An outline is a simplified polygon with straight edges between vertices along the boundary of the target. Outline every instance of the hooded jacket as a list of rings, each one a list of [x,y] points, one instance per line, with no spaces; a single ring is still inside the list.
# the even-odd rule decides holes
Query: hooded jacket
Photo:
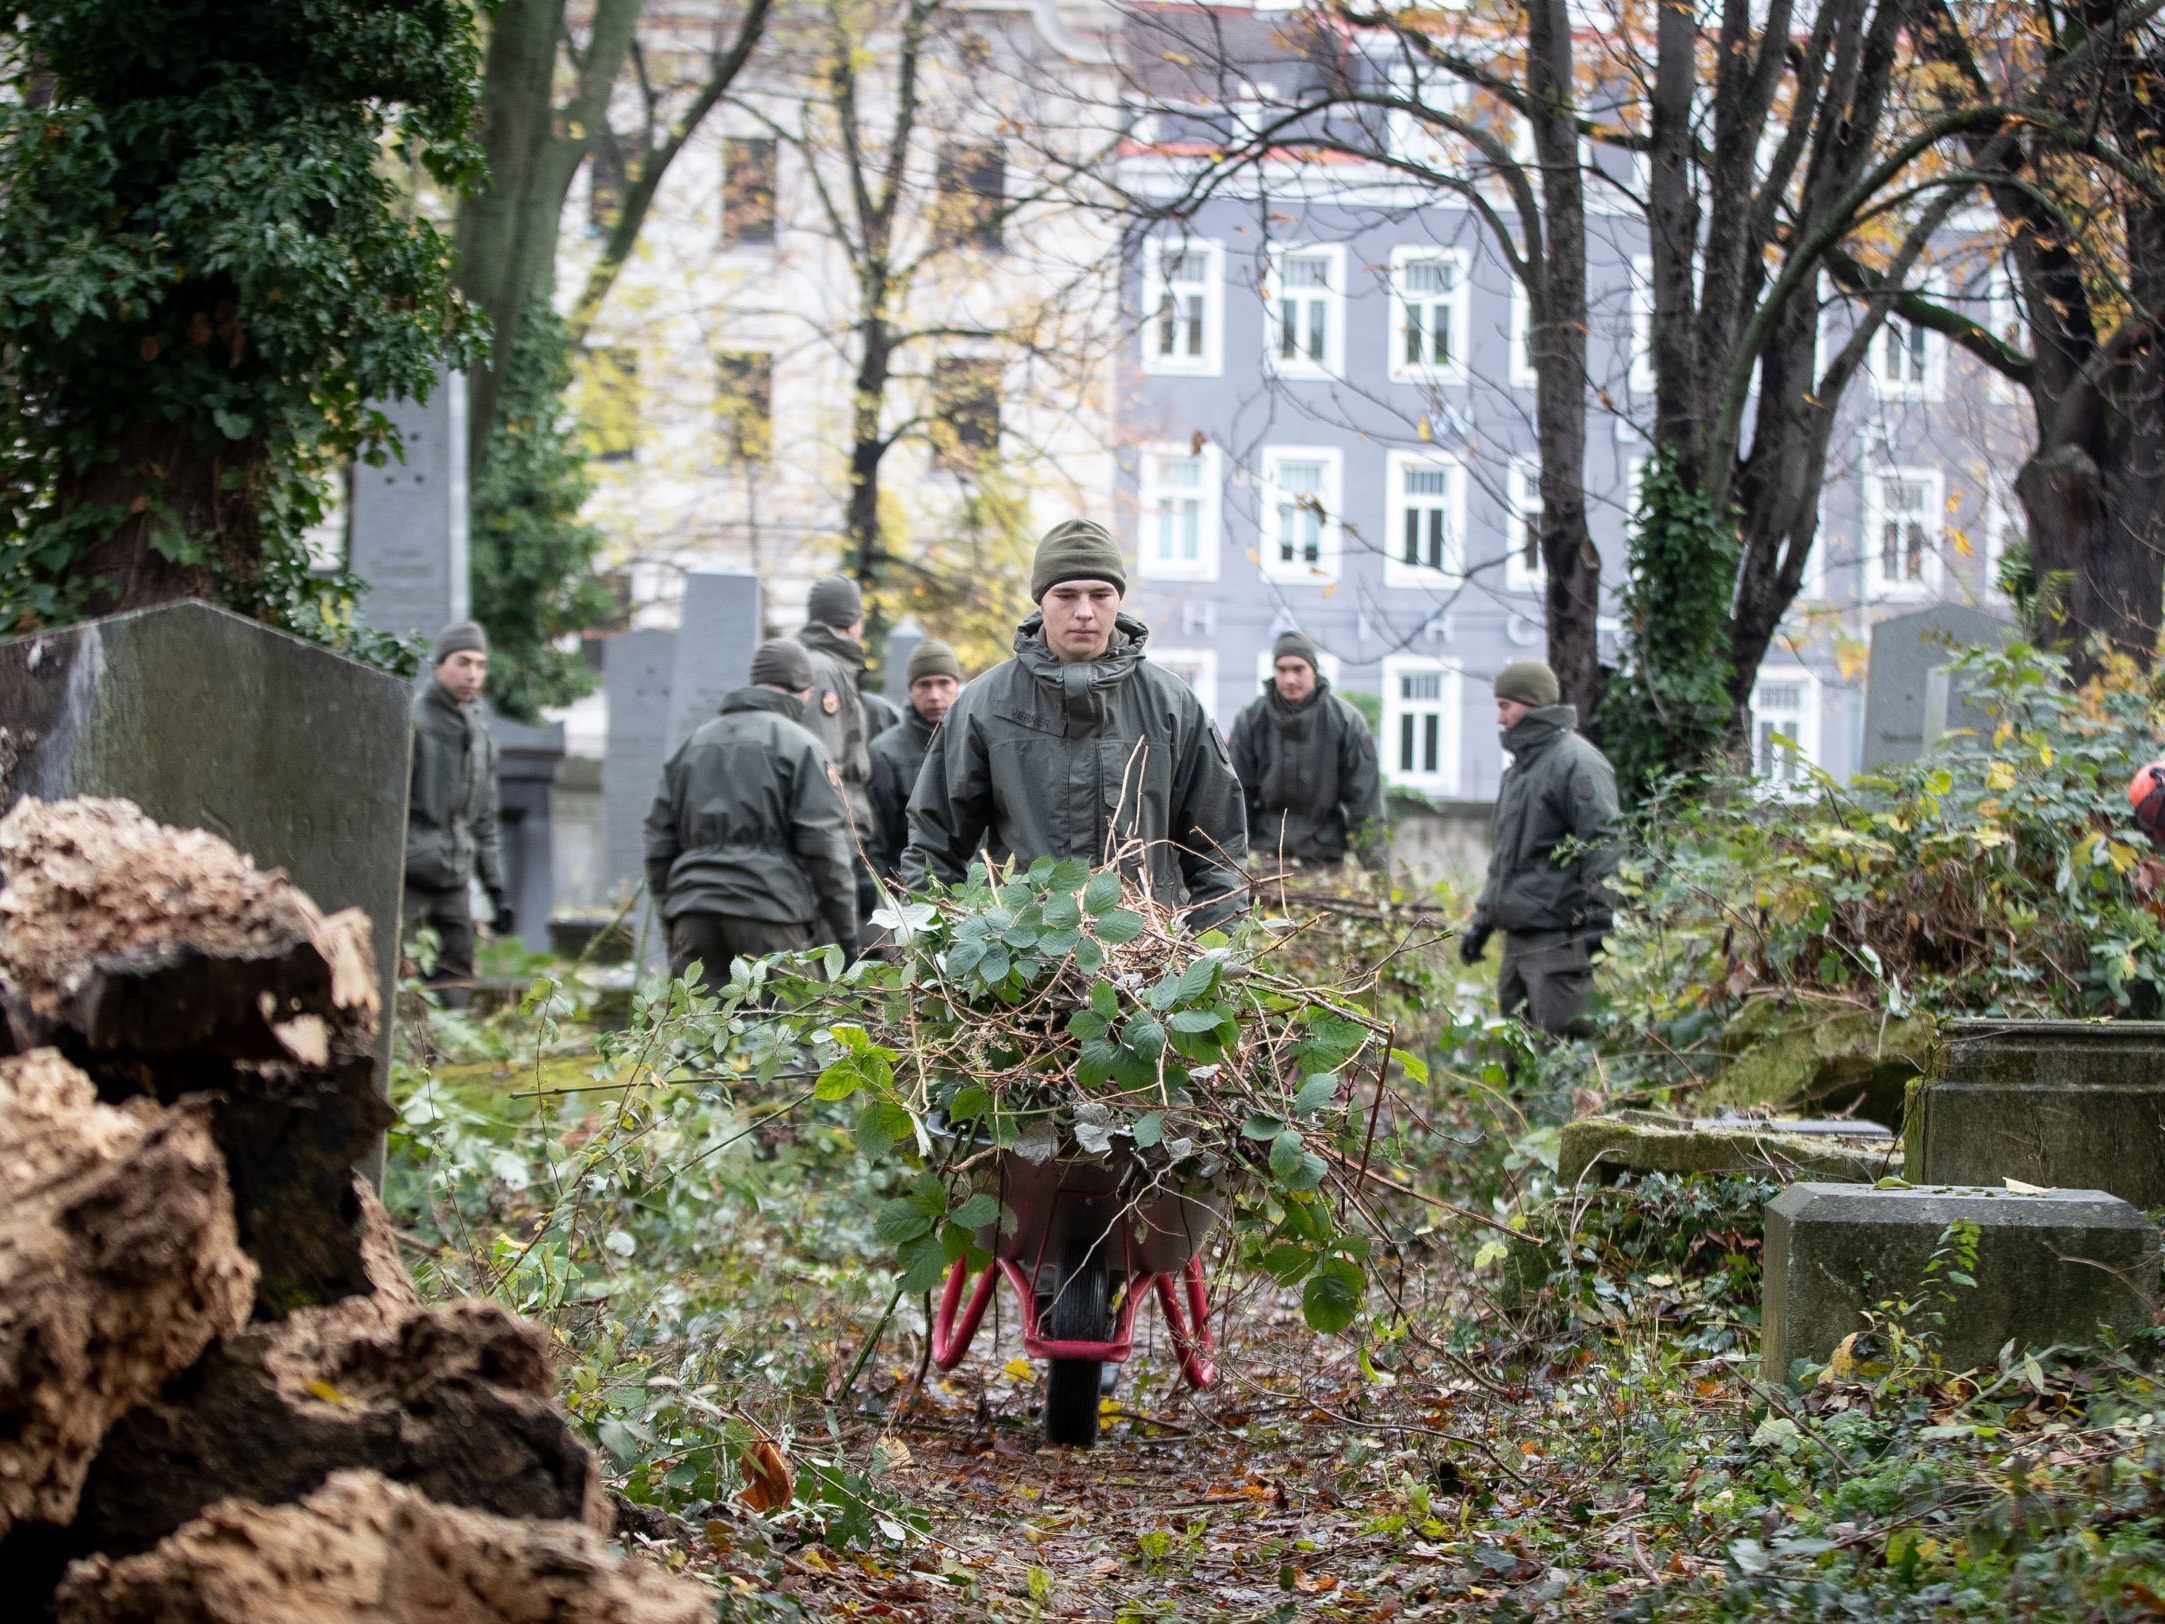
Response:
[[[1501,735],[1512,761],[1501,777],[1492,827],[1492,855],[1487,880],[1475,911],[1475,931],[1532,932],[1578,930],[1600,935],[1608,930],[1615,902],[1605,883],[1615,870],[1619,853],[1616,827],[1618,800],[1612,766],[1595,746],[1576,733],[1576,707],[1560,703],[1531,711]],[[1556,850],[1569,839],[1586,848],[1561,861]]]
[[[1259,859],[1338,863],[1353,844],[1371,866],[1381,857],[1385,833],[1376,743],[1364,716],[1330,691],[1328,680],[1318,677],[1315,691],[1299,704],[1288,704],[1271,681],[1237,718],[1230,740],[1231,759],[1244,787],[1250,842]]]
[[[909,801],[910,845],[901,862],[904,884],[918,888],[929,877],[958,883],[984,846],[1028,864],[1043,855],[1100,864],[1117,855],[1130,879],[1145,878],[1161,902],[1195,909],[1194,926],[1205,929],[1238,911],[1243,884],[1238,865],[1247,845],[1241,791],[1222,740],[1193,692],[1176,677],[1144,660],[1147,627],[1122,612],[1108,651],[1097,660],[1063,665],[1042,639],[1043,615],[1034,613],[1018,627],[1014,657],[966,685],[942,722]]]
[[[870,746],[873,825],[866,843],[874,869],[885,878],[896,879],[909,838],[908,805],[919,772],[937,729],[924,721],[912,707],[904,712],[898,724],[880,734]]]
[[[477,703],[458,706],[432,676],[423,681],[411,708],[413,739],[406,852],[406,878],[414,886],[437,890],[461,889],[477,876],[493,897],[503,892],[499,835],[498,750]]]
[[[804,725],[819,740],[840,774],[843,797],[859,838],[869,845],[872,817],[870,794],[869,724],[860,689],[867,662],[861,642],[822,622],[807,623],[796,636],[811,655],[814,673],[811,697],[805,708]]]
[[[668,920],[690,911],[781,923],[818,924],[827,939],[847,944],[856,941],[855,879],[842,804],[829,776],[826,751],[802,724],[803,707],[791,696],[765,687],[746,687],[725,696],[719,717],[699,727],[667,763],[645,825],[648,887]]]

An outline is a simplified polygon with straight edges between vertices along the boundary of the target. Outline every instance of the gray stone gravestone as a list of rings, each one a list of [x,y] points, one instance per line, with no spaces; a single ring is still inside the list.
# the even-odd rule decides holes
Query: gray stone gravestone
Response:
[[[30,794],[49,801],[77,796],[125,797],[159,822],[214,832],[267,868],[281,868],[327,912],[358,906],[369,918],[383,1008],[377,1055],[378,1087],[386,1087],[392,1035],[410,762],[409,687],[400,679],[208,604],[190,601],[108,618],[0,644],[0,806]]]
[[[909,707],[909,682],[907,669],[912,653],[926,635],[924,628],[914,617],[906,617],[890,630],[886,639],[882,668],[882,688],[887,698],[906,714]]]
[[[604,669],[608,730],[603,768],[604,842],[602,884],[605,896],[614,904],[639,891],[644,879],[644,822],[669,752],[670,696],[678,632],[644,628],[615,636],[607,645]],[[659,930],[659,919],[645,920],[651,964]]]
[[[562,723],[534,727],[491,714],[487,722],[499,748],[500,833],[508,902],[516,912],[519,938],[532,949],[547,946],[547,922],[554,905],[554,809],[556,777],[566,754]]]
[[[1957,728],[1990,729],[1990,714],[1967,700],[1961,683],[1947,669],[1957,650],[1975,646],[2002,647],[2015,638],[2018,629],[2009,619],[1962,605],[1941,604],[1886,619],[1873,626],[1866,689],[1866,716],[1861,765],[1866,769],[1914,760],[1934,738]]]
[[[717,716],[723,696],[746,683],[751,656],[761,637],[763,609],[759,579],[751,574],[692,572],[686,578],[680,629],[676,637],[668,698],[667,751],[672,752],[701,725]]]
[[[2125,1201],[2096,1190],[2057,1189],[2031,1193],[1960,1187],[1873,1188],[1831,1183],[1799,1183],[1785,1190],[1765,1207],[1762,1372],[1767,1381],[1786,1382],[1796,1358],[1825,1363],[1846,1336],[1866,1329],[1865,1313],[1893,1297],[1915,1298],[1948,1225],[1959,1220],[1977,1226],[1978,1242],[1972,1287],[1945,1282],[1933,1293],[1942,1354],[1950,1371],[1991,1364],[2006,1342],[2020,1348],[2093,1342],[2102,1324],[2124,1339],[2146,1325],[2156,1302],[2160,1232]]]
[[[1997,1184],[2009,1178],[2044,1187],[2097,1187],[2145,1209],[2165,1206],[2165,1022],[1956,1020],[1945,1027],[1937,1071],[1916,1085],[1907,1124],[1909,1176],[1934,1183]]]
[[[408,399],[372,402],[400,428],[405,461],[391,458],[381,467],[354,467],[348,565],[368,587],[357,614],[377,630],[433,636],[444,624],[469,617],[467,436],[464,374],[444,374],[425,404]]]

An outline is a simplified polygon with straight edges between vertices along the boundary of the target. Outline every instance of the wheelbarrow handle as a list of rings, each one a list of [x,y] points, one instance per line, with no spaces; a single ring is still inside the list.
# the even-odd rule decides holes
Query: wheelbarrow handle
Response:
[[[992,1297],[999,1269],[996,1263],[988,1265],[982,1274],[958,1323],[957,1312],[969,1272],[966,1258],[958,1258],[951,1265],[932,1327],[932,1352],[934,1364],[942,1371],[953,1370],[966,1355]]]

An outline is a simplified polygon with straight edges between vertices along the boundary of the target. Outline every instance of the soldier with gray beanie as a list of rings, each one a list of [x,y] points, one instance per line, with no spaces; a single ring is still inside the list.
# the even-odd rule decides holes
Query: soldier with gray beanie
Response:
[[[474,973],[475,927],[470,888],[477,876],[491,901],[493,930],[507,935],[515,924],[506,902],[499,839],[498,752],[479,707],[490,661],[484,628],[470,620],[445,625],[432,645],[432,675],[421,683],[412,705],[412,746],[402,931],[409,937],[424,924],[434,928],[439,942],[434,971],[427,980],[448,1007],[465,1007]]]
[[[873,823],[869,745],[872,734],[861,690],[868,659],[863,645],[864,615],[862,594],[856,581],[838,574],[815,581],[807,596],[807,619],[796,639],[811,655],[813,676],[803,724],[819,739],[838,772],[838,785],[852,825],[852,850],[869,841]],[[857,885],[862,910],[867,916],[875,902],[869,871],[860,862]]]
[[[876,738],[870,749],[874,819],[869,848],[873,866],[884,879],[897,880],[902,854],[908,843],[908,802],[937,729],[960,690],[964,673],[954,651],[944,642],[926,637],[912,649],[907,666],[910,708],[897,725]]]
[[[1592,960],[1613,925],[1614,898],[1607,886],[1619,856],[1616,823],[1619,807],[1613,768],[1599,750],[1576,732],[1577,708],[1560,702],[1558,678],[1545,662],[1529,659],[1508,663],[1495,677],[1494,690],[1502,746],[1512,757],[1499,786],[1492,827],[1492,855],[1487,880],[1461,942],[1460,956],[1467,965],[1479,962],[1491,933],[1504,932],[1504,953],[1497,984],[1500,1009],[1553,1036],[1582,1036],[1589,1030],[1583,1014],[1592,980]]]
[[[1009,855],[1025,867],[1042,855],[1099,865],[1118,858],[1125,873],[1203,930],[1228,920],[1246,903],[1239,863],[1247,844],[1240,787],[1217,729],[1188,685],[1144,656],[1148,627],[1120,609],[1126,570],[1117,542],[1095,521],[1074,518],[1055,526],[1038,544],[1030,585],[1038,607],[1016,630],[1015,656],[972,681],[949,710],[929,750],[909,803],[910,844],[902,860],[903,879],[914,888],[930,878],[957,884],[980,854]]]
[[[696,961],[707,986],[727,981],[732,960],[838,942],[853,959],[859,946],[855,885],[846,816],[825,749],[802,722],[815,682],[814,660],[797,641],[776,638],[760,644],[751,661],[748,685],[724,696],[718,717],[699,727],[668,762],[645,825],[648,888],[668,927],[673,975],[683,976]]]
[[[1303,632],[1289,628],[1274,643],[1272,676],[1235,722],[1229,743],[1232,761],[1244,787],[1250,842],[1260,861],[1337,867],[1354,848],[1367,867],[1381,867],[1388,848],[1376,744],[1365,717],[1335,693],[1320,672],[1318,648]]]

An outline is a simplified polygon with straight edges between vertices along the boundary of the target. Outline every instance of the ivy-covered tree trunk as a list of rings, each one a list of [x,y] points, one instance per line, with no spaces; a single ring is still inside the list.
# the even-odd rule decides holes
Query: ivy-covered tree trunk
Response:
[[[412,217],[378,163],[385,142],[400,141],[441,185],[462,185],[478,159],[468,139],[477,57],[471,10],[459,0],[167,0],[156,6],[41,0],[13,8],[2,25],[13,76],[0,98],[0,417],[0,490],[0,625],[13,630],[188,596],[206,597],[318,635],[335,628],[337,587],[311,575],[301,535],[320,512],[324,470],[383,443],[386,428],[360,409],[369,395],[425,394],[441,365],[467,359],[469,325],[447,278],[448,247],[428,222]]]

